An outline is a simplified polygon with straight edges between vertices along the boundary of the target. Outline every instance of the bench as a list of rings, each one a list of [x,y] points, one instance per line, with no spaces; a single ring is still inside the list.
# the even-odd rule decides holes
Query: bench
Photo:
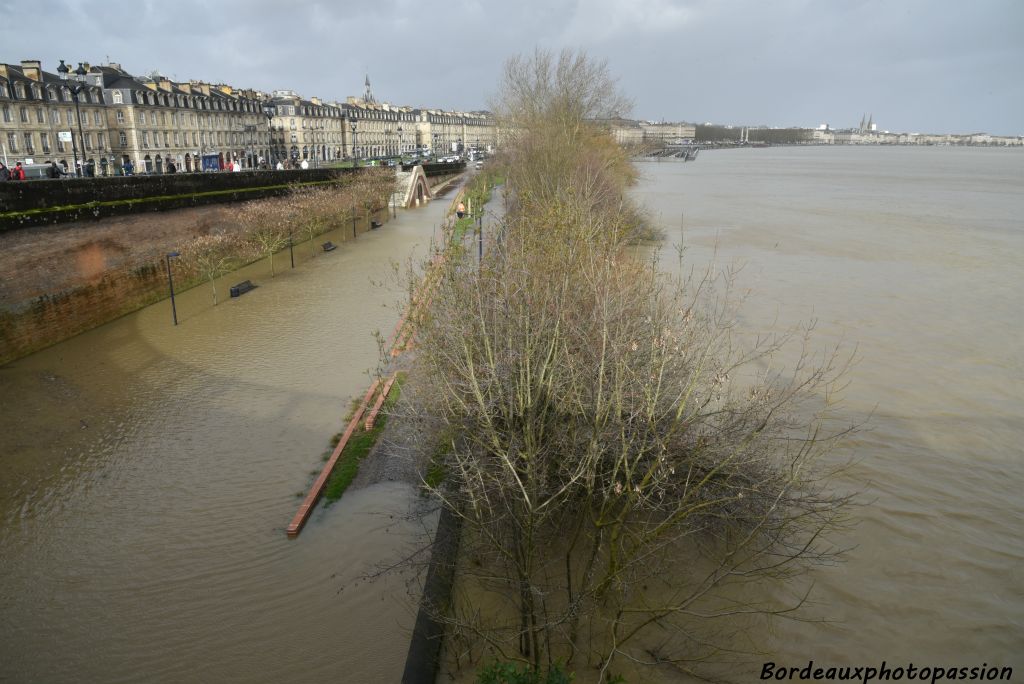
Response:
[[[235,298],[244,294],[258,287],[249,280],[246,280],[235,285],[230,288],[230,297]]]
[[[335,250],[337,246],[333,244],[330,240],[322,244],[322,248],[324,252],[327,252]]]

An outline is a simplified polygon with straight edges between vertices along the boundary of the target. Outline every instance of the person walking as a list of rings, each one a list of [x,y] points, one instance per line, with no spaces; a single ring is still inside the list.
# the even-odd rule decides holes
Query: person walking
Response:
[[[10,176],[10,171],[3,162],[0,162],[0,182],[9,180]]]
[[[466,212],[465,205],[460,201],[457,206],[456,213],[458,218],[461,219],[465,216]]]
[[[279,160],[276,165],[275,169],[279,171],[284,170],[284,166],[282,162]]]
[[[309,165],[307,160],[303,159],[300,164],[301,168],[301,169],[305,170],[308,169]]]
[[[11,171],[10,180],[19,180],[24,181],[26,177],[24,170],[22,166],[22,162],[18,161],[15,168]]]
[[[57,179],[61,177],[62,173],[60,169],[55,161],[51,161],[51,166],[47,171],[49,179]]]

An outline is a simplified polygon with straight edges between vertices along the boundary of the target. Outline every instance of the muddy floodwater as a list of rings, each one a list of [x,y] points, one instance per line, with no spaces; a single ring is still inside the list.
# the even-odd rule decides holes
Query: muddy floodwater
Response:
[[[400,676],[414,616],[402,581],[357,582],[378,563],[396,559],[419,531],[400,520],[417,498],[409,486],[388,482],[351,492],[333,507],[316,511],[299,539],[289,541],[284,531],[341,423],[350,399],[363,392],[379,355],[373,331],[391,332],[401,291],[390,264],[425,254],[449,200],[440,199],[311,259],[309,245],[296,246],[298,268],[290,270],[287,250],[276,257],[277,277],[271,278],[266,260],[220,279],[221,303],[214,308],[208,284],[177,296],[178,326],[172,326],[170,302],[160,303],[0,369],[0,682],[326,681],[344,671],[348,682],[396,681]],[[234,301],[227,298],[228,286],[249,278],[260,286]]]
[[[283,534],[351,398],[363,392],[378,355],[372,330],[388,333],[397,318],[395,283],[381,287],[392,261],[424,254],[447,203],[442,199],[311,260],[303,244],[299,269],[287,269],[287,253],[277,256],[278,277],[262,262],[223,279],[220,289],[249,277],[259,288],[213,308],[207,285],[180,295],[176,328],[166,301],[0,369],[0,682],[398,681],[414,616],[400,577],[368,585],[358,580],[378,562],[398,559],[421,530],[401,518],[418,499],[409,486],[389,482],[349,492],[336,506],[317,510],[298,541]],[[757,637],[766,654],[740,658],[755,680],[761,663],[869,666],[1009,666],[1024,674],[1024,317],[1024,155],[1011,150],[944,148],[821,148],[707,151],[695,163],[640,163],[642,180],[633,192],[667,233],[659,261],[666,272],[680,268],[671,244],[684,240],[684,265],[743,263],[736,284],[752,293],[741,311],[741,330],[757,333],[816,318],[816,344],[857,348],[839,416],[867,424],[838,456],[853,463],[834,483],[841,493],[858,492],[857,525],[834,540],[849,549],[844,564],[813,571],[809,621],[778,621]],[[766,583],[762,591],[782,596],[784,590]]]
[[[684,240],[684,265],[741,264],[737,285],[752,292],[741,312],[741,329],[758,332],[816,318],[818,343],[823,347],[840,341],[857,356],[839,413],[855,423],[872,417],[844,452],[854,464],[835,484],[841,492],[861,492],[856,528],[835,541],[850,548],[844,564],[814,572],[812,602],[804,616],[825,622],[780,621],[762,641],[768,652],[751,660],[803,667],[807,664],[953,666],[1015,666],[1015,676],[1024,674],[1024,304],[1024,154],[1011,150],[963,148],[834,148],[818,147],[703,152],[695,163],[641,163],[642,179],[634,194],[667,232],[666,245]],[[680,268],[675,250],[661,250],[662,269],[670,272]]]

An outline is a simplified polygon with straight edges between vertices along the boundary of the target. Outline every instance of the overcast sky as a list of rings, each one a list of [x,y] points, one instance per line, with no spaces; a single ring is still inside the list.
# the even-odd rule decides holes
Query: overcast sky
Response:
[[[0,62],[41,59],[45,70],[54,71],[59,61],[117,62],[138,76],[156,70],[178,80],[197,79],[265,90],[288,89],[334,101],[361,94],[367,72],[377,99],[405,105],[468,110],[486,108],[506,58],[535,48],[577,48],[606,61],[634,105],[633,118],[773,126],[857,126],[863,113],[872,114],[881,131],[1024,134],[1024,0],[512,0],[449,0],[430,2],[389,0],[0,0]]]

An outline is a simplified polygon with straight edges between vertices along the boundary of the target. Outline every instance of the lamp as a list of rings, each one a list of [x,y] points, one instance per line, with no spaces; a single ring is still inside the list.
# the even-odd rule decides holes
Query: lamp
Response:
[[[172,309],[172,316],[175,327],[178,323],[176,312],[175,298],[170,260],[174,258],[180,257],[180,252],[174,251],[166,254],[166,261]]]
[[[60,60],[60,64],[57,69],[61,80],[74,97],[74,102],[79,132],[79,137],[83,144],[83,167],[85,158],[84,136],[82,132],[81,118],[78,95],[87,87],[85,80],[87,72],[82,63],[79,63],[78,68],[74,71],[76,84],[67,85],[68,75],[71,71],[69,67],[64,63],[64,60]],[[77,147],[72,131],[73,152],[75,162],[76,176],[82,176],[82,170],[79,166]]]

